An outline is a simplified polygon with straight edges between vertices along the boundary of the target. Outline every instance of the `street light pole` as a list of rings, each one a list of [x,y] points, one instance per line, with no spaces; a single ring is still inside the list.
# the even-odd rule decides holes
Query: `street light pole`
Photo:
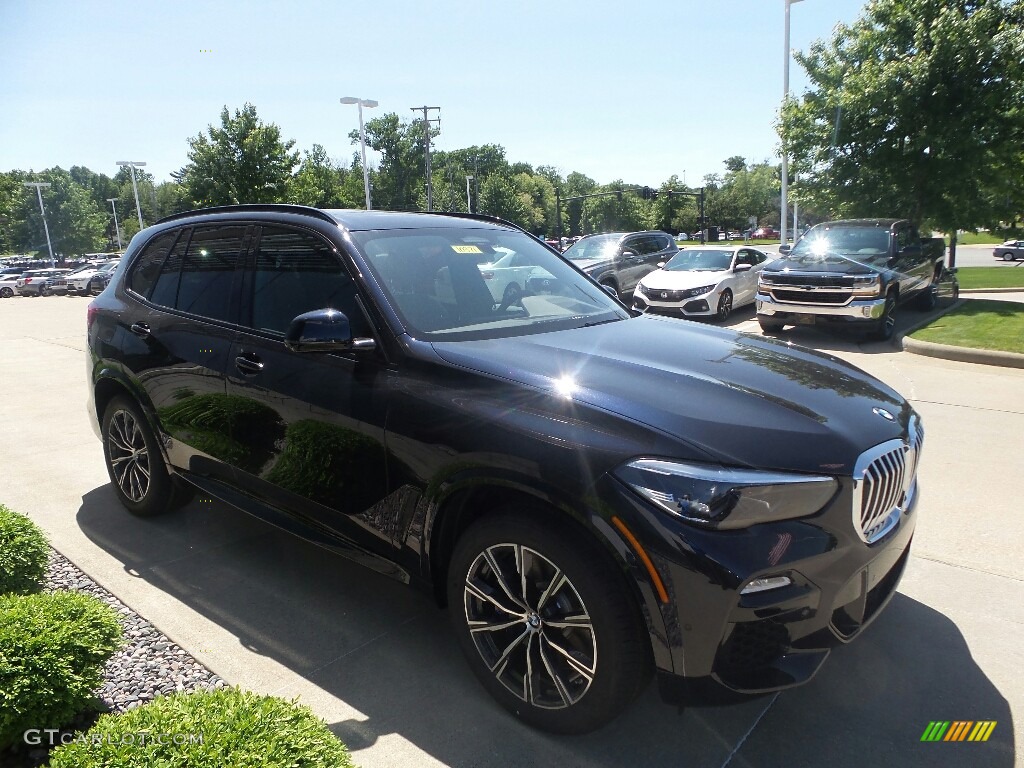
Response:
[[[116,211],[116,205],[115,205],[117,198],[111,198],[106,200],[111,203],[114,218],[116,238],[118,245],[118,250],[122,251],[122,244]]]
[[[133,188],[137,211],[140,230],[144,228],[144,226],[139,199],[135,171],[135,167],[145,167],[147,162],[131,161],[117,161],[116,165],[123,166],[129,166],[131,169]]]
[[[378,102],[374,100],[357,98],[358,97],[342,97],[339,103],[346,104],[357,104],[358,108],[359,129],[364,182],[364,187],[366,210],[372,210],[372,205],[367,163],[365,131],[362,110],[364,106],[368,108],[374,108],[378,106]]]
[[[467,175],[466,178],[467,212],[472,213],[472,201],[470,183],[475,178],[471,175]]]
[[[39,203],[47,241],[48,251],[50,255],[51,268],[55,266],[54,256],[43,204],[41,193],[41,188],[46,187],[50,187],[51,183],[35,182],[24,182],[25,187],[35,187]]]
[[[788,155],[785,143],[785,138],[783,134],[782,161],[781,168],[780,235],[782,245],[787,245],[788,189]],[[784,38],[783,105],[784,109],[789,96],[789,67],[791,55],[790,48],[790,5],[801,0],[784,0],[785,10]]]

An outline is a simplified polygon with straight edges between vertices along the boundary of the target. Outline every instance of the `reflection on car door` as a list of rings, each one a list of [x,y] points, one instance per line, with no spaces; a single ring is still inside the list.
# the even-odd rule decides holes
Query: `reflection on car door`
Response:
[[[751,266],[751,270],[734,273],[736,287],[735,292],[734,305],[744,304],[753,300],[756,293],[757,277],[764,259],[758,252],[752,249],[740,249],[737,254],[735,265],[746,264]]]
[[[236,465],[239,484],[318,529],[326,529],[357,545],[360,551],[387,553],[397,532],[377,507],[387,497],[384,416],[391,375],[374,353],[297,353],[286,349],[283,336],[294,317],[308,311],[329,307],[342,311],[349,318],[354,336],[373,335],[356,297],[355,284],[329,244],[315,233],[264,225],[244,279],[243,330],[229,352],[227,393],[232,407],[243,416],[235,420],[232,440],[241,451],[242,460]]]

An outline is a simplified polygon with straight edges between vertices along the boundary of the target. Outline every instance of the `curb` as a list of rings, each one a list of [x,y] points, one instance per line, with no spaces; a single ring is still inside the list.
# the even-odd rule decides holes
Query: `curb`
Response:
[[[901,350],[918,355],[969,363],[1024,369],[1024,354],[993,350],[985,350],[933,343],[909,338],[909,335],[965,303],[962,298],[941,311],[913,325],[896,336],[893,343]]]
[[[959,292],[961,295],[966,294],[1006,293],[1011,293],[1024,292],[1024,287],[1011,287],[1009,288],[989,288],[967,289],[960,288]]]

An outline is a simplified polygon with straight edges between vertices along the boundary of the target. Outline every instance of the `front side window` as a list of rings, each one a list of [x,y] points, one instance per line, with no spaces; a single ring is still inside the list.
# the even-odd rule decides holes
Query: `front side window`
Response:
[[[481,339],[570,328],[629,317],[626,311],[597,285],[573,269],[558,256],[524,233],[499,229],[427,228],[421,229],[364,231],[352,233],[389,301],[411,333],[439,340]],[[512,261],[521,255],[530,267],[513,270],[498,270],[480,259],[481,255],[492,261],[495,253],[502,253]]]
[[[300,231],[268,226],[263,228],[257,252],[252,284],[253,289],[251,327],[258,330],[283,335],[295,317],[309,311],[328,308],[339,310],[348,317],[353,337],[371,336],[371,330],[356,300],[356,287],[330,245],[316,235]]]

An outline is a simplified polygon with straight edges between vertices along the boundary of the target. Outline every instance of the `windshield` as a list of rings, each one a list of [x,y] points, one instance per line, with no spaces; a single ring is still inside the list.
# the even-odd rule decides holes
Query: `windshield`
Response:
[[[830,255],[851,256],[861,260],[888,255],[889,247],[889,230],[872,227],[828,227],[820,226],[813,228],[795,244],[791,252],[791,258],[822,258]]]
[[[725,271],[729,269],[733,258],[733,252],[719,249],[707,250],[686,249],[680,251],[669,260],[663,268],[667,271]]]
[[[495,229],[432,228],[351,232],[390,303],[414,336],[441,340],[479,339],[565,329],[630,317],[627,311],[603,290],[525,233]],[[504,258],[523,266],[495,268],[494,261]]]
[[[564,258],[571,260],[587,260],[612,258],[616,252],[622,235],[613,233],[587,237],[578,241],[563,253]]]

